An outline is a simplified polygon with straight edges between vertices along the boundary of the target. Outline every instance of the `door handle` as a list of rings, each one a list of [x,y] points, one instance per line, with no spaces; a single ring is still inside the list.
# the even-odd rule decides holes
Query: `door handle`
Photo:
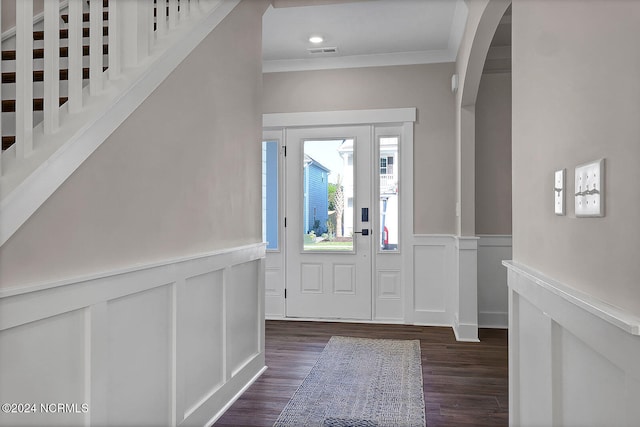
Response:
[[[368,229],[364,229],[361,231],[355,231],[354,234],[363,234],[361,235],[365,236],[369,235],[369,231]]]

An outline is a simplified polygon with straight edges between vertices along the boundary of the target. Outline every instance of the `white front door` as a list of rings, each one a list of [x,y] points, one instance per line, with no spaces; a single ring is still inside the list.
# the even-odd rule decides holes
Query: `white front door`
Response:
[[[286,317],[372,320],[372,260],[374,240],[373,226],[375,205],[373,200],[373,161],[372,126],[352,126],[318,128],[286,129],[286,226],[285,230],[286,264]]]

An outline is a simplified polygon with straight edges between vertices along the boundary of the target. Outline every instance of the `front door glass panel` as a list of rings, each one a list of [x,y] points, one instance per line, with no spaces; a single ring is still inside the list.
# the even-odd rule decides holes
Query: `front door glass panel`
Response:
[[[302,170],[302,227],[303,251],[354,252],[354,198],[355,194],[354,181],[354,139],[337,139],[335,140],[304,140]]]

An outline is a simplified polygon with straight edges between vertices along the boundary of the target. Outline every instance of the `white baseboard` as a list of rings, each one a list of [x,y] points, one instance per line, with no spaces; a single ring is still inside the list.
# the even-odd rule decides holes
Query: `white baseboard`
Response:
[[[508,329],[508,312],[478,312],[478,326],[481,328],[504,329]]]
[[[4,291],[0,296],[0,397],[3,402],[57,402],[88,405],[87,413],[33,414],[24,425],[64,424],[69,426],[136,425],[203,425],[215,414],[220,414],[264,368],[264,306],[262,300],[264,289],[264,244],[255,244],[182,259],[110,272],[68,281]],[[24,414],[0,413],[0,425],[24,424]]]
[[[478,335],[478,324],[469,324],[459,323],[458,319],[456,318],[453,325],[453,331],[457,341],[464,342],[479,342]]]

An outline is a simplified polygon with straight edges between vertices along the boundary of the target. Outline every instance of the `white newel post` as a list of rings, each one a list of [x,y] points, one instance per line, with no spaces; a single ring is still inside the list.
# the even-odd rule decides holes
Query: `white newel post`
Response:
[[[458,341],[463,341],[478,342],[478,319],[477,296],[477,257],[478,237],[472,236],[456,236],[457,264],[457,274],[458,278],[457,282],[458,290],[457,312],[454,321],[454,332]]]
[[[83,14],[82,0],[69,0],[68,9],[68,97],[69,113],[76,113],[80,111],[83,105],[82,94],[83,67],[82,60],[83,56],[82,35],[82,12]]]
[[[90,0],[90,50],[89,54],[90,58],[89,84],[91,96],[100,93],[103,89],[103,28],[104,24],[103,15],[103,4],[102,0]]]
[[[153,12],[153,3],[133,0],[120,1],[119,12],[119,29],[121,33],[122,61],[123,68],[136,67],[149,53],[149,39],[150,35],[148,14]]]
[[[109,79],[112,80],[117,79],[121,73],[121,47],[119,27],[120,15],[120,0],[110,0],[109,4],[108,27],[108,67]]]
[[[32,0],[16,1],[16,101],[15,105],[16,119],[16,158],[21,159],[27,157],[33,150],[33,4]]]
[[[45,134],[51,134],[57,131],[59,127],[59,51],[60,47],[59,30],[60,9],[59,0],[44,2],[44,126],[44,130]]]

